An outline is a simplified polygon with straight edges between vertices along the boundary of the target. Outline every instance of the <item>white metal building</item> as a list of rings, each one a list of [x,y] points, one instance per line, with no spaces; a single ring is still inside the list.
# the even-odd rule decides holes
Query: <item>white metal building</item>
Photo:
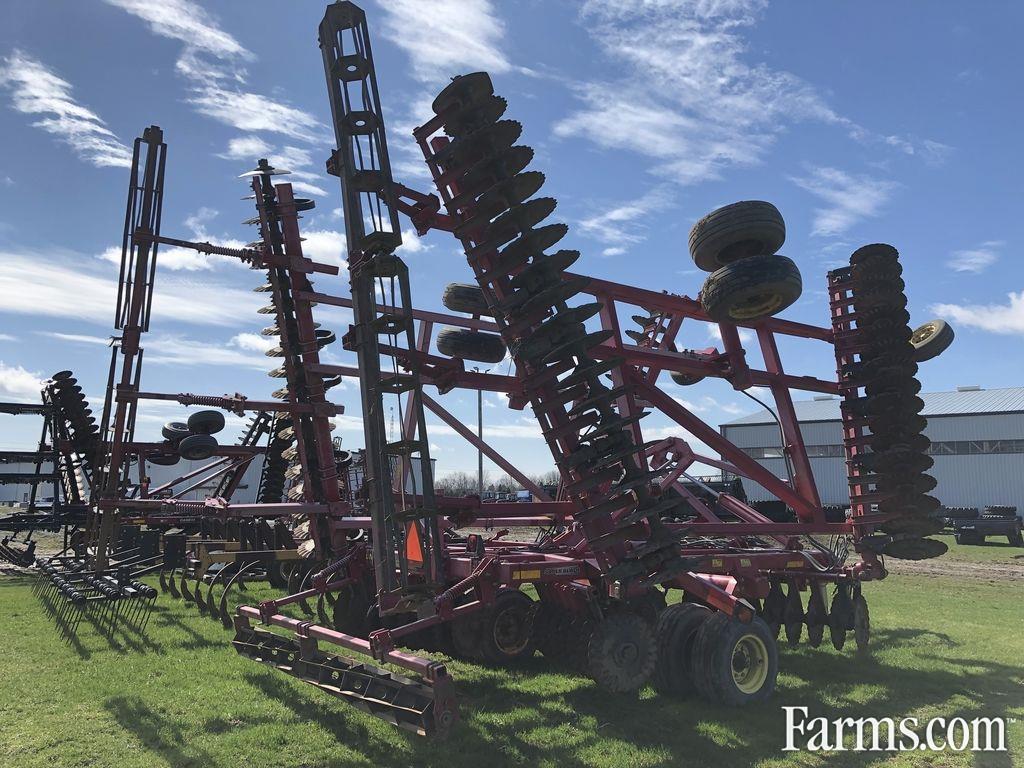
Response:
[[[929,419],[925,433],[932,442],[930,451],[936,464],[929,472],[939,483],[933,494],[946,506],[984,507],[990,505],[1012,505],[1024,510],[1024,387],[989,389],[961,386],[957,391],[920,394],[925,404],[922,414]],[[822,504],[849,504],[840,414],[840,401],[838,397],[820,396],[812,400],[794,403],[811,463]],[[721,425],[722,434],[779,477],[786,478],[786,466],[781,454],[779,427],[769,412],[763,410]],[[744,479],[744,486],[750,500],[766,500],[775,498],[759,485]]]

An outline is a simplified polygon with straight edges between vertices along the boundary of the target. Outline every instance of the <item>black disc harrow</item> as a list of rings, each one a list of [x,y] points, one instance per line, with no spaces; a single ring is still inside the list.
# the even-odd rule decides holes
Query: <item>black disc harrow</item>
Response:
[[[913,346],[898,252],[891,245],[877,244],[862,247],[852,254],[850,267],[828,273],[833,296],[833,309],[837,348],[847,393],[842,406],[844,423],[863,434],[858,439],[848,439],[848,456],[854,469],[850,482],[857,489],[850,502],[866,506],[879,536],[865,538],[865,544],[885,554],[902,559],[924,559],[940,555],[947,549],[943,543],[926,537],[941,531],[940,501],[929,493],[937,483],[927,472],[934,462],[927,453],[930,442],[923,432],[928,420],[920,414],[923,408]]]
[[[568,303],[586,287],[586,279],[566,279],[565,270],[580,254],[566,249],[549,253],[568,231],[564,223],[543,224],[557,203],[551,198],[526,199],[539,190],[544,175],[525,169],[534,154],[530,147],[513,145],[522,130],[516,121],[500,120],[507,102],[495,95],[487,73],[476,73],[456,78],[432,103],[451,142],[441,148],[434,140],[435,155],[429,159],[437,185],[482,290],[519,371],[528,397],[570,494],[578,506],[577,518],[609,579],[655,584],[693,566],[679,556],[678,536],[660,521],[679,500],[661,499],[650,491],[655,474],[648,470],[631,425],[617,410],[616,401],[629,390],[629,372],[617,362],[598,361],[588,352],[612,336],[611,330],[589,331],[585,322],[599,312],[602,304],[593,302],[571,307]],[[614,385],[607,386],[600,377],[610,372]]]

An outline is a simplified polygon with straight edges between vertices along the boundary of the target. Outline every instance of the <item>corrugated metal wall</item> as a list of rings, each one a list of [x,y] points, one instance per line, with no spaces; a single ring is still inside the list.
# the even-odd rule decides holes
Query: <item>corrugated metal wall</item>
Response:
[[[1024,454],[1007,454],[935,455],[935,466],[929,471],[939,482],[933,493],[945,506],[962,506],[1013,505],[1024,510]],[[1024,414],[930,417],[926,433],[932,441],[954,441],[1024,439]],[[845,464],[843,458],[811,458],[811,466],[823,504],[848,504]],[[740,448],[780,447],[779,429],[773,425],[734,425],[724,427],[726,437]],[[823,422],[801,425],[805,442],[808,446],[841,444],[841,427],[839,422]],[[766,500],[775,498],[760,486],[744,479],[745,490],[751,500]],[[786,468],[782,459],[758,459],[759,463],[777,476],[785,478]]]

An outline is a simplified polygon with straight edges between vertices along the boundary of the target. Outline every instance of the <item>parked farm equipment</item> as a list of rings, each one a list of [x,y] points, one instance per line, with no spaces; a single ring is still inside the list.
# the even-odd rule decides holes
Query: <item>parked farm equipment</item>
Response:
[[[983,512],[979,512],[978,507],[952,507],[944,510],[944,521],[946,529],[954,534],[957,544],[978,545],[985,544],[988,538],[1005,536],[1009,544],[1019,547],[1024,546],[1024,525],[1016,507],[1004,505],[986,506]]]
[[[433,116],[413,132],[435,187],[427,194],[393,180],[365,14],[346,0],[329,5],[319,31],[336,141],[327,169],[341,181],[350,295],[327,289],[339,269],[304,255],[298,213],[314,208],[264,159],[248,174],[260,237],[240,250],[160,234],[166,146],[156,125],[135,142],[111,363],[101,425],[79,413],[61,444],[77,450],[72,465],[89,479],[88,520],[68,553],[38,563],[42,599],[67,611],[105,605],[98,625],[113,632],[123,605],[150,606],[156,593],[138,579],[158,571],[161,588],[233,629],[236,652],[292,675],[400,727],[422,734],[444,734],[458,718],[455,685],[443,662],[413,652],[438,650],[500,666],[535,654],[584,671],[609,693],[633,693],[649,681],[665,696],[696,691],[711,701],[742,706],[770,696],[778,672],[777,636],[820,646],[826,632],[839,650],[851,631],[862,649],[871,634],[863,582],[885,578],[884,556],[915,559],[941,555],[946,546],[929,536],[941,530],[918,392],[917,363],[948,347],[953,331],[935,320],[912,332],[897,251],[888,245],[867,245],[826,277],[831,325],[821,328],[776,317],[800,296],[803,281],[796,263],[778,252],[786,240],[783,217],[771,203],[747,200],[716,210],[695,224],[688,244],[696,266],[709,273],[697,299],[573,273],[580,252],[555,248],[569,228],[546,221],[557,201],[537,195],[545,176],[527,167],[534,156],[485,72],[457,77],[432,101]],[[271,400],[142,390],[141,365],[160,244],[235,258],[266,275],[269,355],[281,362],[269,375],[284,381]],[[790,476],[779,479],[658,385],[663,374],[683,386],[721,378],[739,392],[762,386],[773,398]],[[531,408],[562,479],[557,502],[434,398],[428,387],[442,394],[461,389],[504,392],[512,409]],[[533,494],[528,504],[435,495],[426,416],[429,412],[476,447]],[[793,405],[793,390],[840,395],[850,491],[849,515],[822,507]],[[442,299],[446,313],[415,308],[407,267],[397,253],[403,215],[421,236],[432,229],[451,233],[463,247],[474,282],[449,284]],[[365,449],[358,460],[331,441],[332,418],[345,411],[325,394],[344,377],[358,380]],[[797,374],[783,367],[778,337],[817,340],[836,363],[836,380]],[[208,408],[164,427],[164,443],[135,440],[138,406],[152,399]],[[314,305],[351,308],[354,322],[341,339],[357,364],[328,364],[319,354],[337,335],[314,321]],[[232,610],[228,593],[257,577],[287,594]],[[146,463],[174,465],[181,457],[211,462],[154,488],[146,476]],[[758,484],[778,498],[785,514],[769,516],[745,501],[740,478]],[[223,412],[254,415],[237,446],[218,444]],[[231,500],[245,469],[257,459],[263,462],[256,503]],[[69,373],[47,385],[60,403],[85,402]],[[657,411],[679,434],[645,441],[643,419]],[[531,544],[479,533],[483,527],[540,530]],[[480,373],[465,362],[498,362],[509,355],[510,374]],[[762,368],[743,349],[740,327],[756,337]],[[401,435],[389,437],[384,420],[390,405],[401,415]],[[217,493],[201,502],[182,497],[214,479]],[[713,329],[723,349],[686,347]],[[719,470],[728,482],[699,478],[701,468]],[[69,634],[78,621],[55,609]],[[671,589],[683,600],[666,608]]]

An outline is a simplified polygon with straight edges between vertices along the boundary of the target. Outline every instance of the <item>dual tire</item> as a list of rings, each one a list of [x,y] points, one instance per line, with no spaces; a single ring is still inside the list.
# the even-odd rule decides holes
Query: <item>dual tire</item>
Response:
[[[657,632],[658,658],[653,677],[654,688],[665,694],[684,696],[695,692],[709,701],[732,706],[742,706],[769,698],[774,689],[778,671],[778,652],[773,634],[763,619],[756,617],[749,623],[743,623],[723,613],[710,611],[705,606],[684,603],[671,606],[661,613]]]
[[[802,294],[802,281],[799,270],[791,259],[776,253],[785,241],[785,223],[776,206],[764,201],[741,201],[714,211],[698,221],[691,230],[689,241],[691,255],[698,268],[712,273],[705,282],[700,295],[701,304],[710,318],[717,322],[748,323],[778,314],[795,302]]]

